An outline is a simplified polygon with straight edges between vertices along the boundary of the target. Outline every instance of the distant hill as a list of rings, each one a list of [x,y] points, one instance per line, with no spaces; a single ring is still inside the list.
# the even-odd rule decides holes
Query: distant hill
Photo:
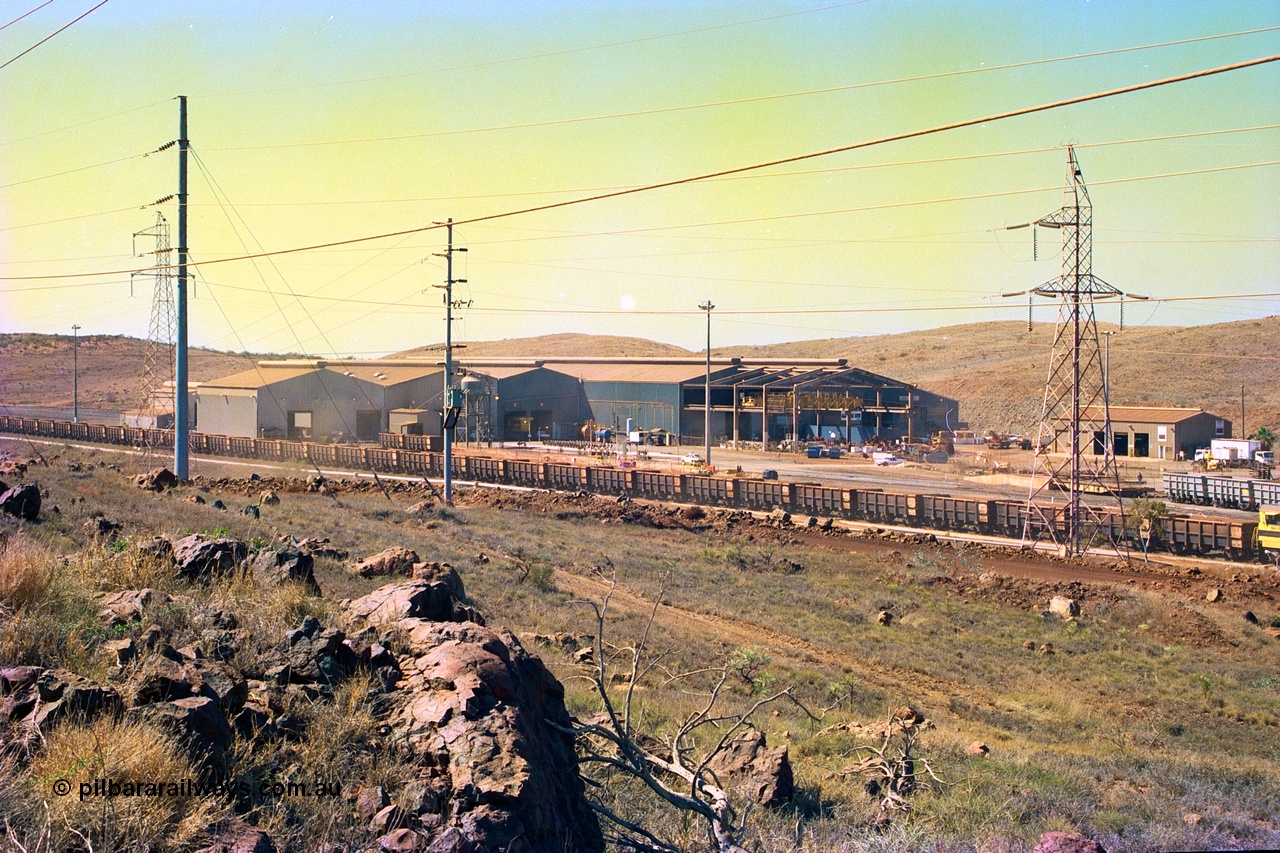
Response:
[[[766,345],[713,348],[713,355],[777,359],[845,357],[853,366],[903,380],[961,401],[961,417],[975,428],[1017,432],[1033,431],[1039,420],[1054,331],[1053,324],[1037,323],[1029,333],[1024,322],[1008,321],[965,325],[888,335],[812,340]],[[1264,423],[1276,428],[1280,423],[1280,315],[1266,318],[1192,327],[1119,327],[1103,324],[1099,330],[1116,332],[1111,341],[1111,400],[1116,405],[1154,405],[1203,408],[1239,422],[1241,385],[1245,385],[1246,430],[1251,431]],[[562,334],[538,337],[468,343],[465,355],[483,357],[554,355],[613,356],[692,356],[702,354],[639,338]],[[431,347],[398,354],[421,354]]]
[[[19,334],[0,334],[0,402],[28,405],[71,406],[73,401],[73,339],[67,335]],[[129,409],[141,406],[145,341],[121,335],[85,335],[78,339],[78,377],[80,405],[86,408]],[[189,352],[189,376],[192,382],[205,381],[249,369],[253,360],[264,356],[230,353],[192,348]]]
[[[1038,421],[1054,331],[1051,324],[1036,324],[1031,332],[1021,322],[992,322],[889,335],[802,341],[770,345],[715,348],[714,355],[777,359],[844,357],[854,366],[910,382],[960,401],[961,417],[976,429],[1030,432]],[[1118,405],[1155,405],[1201,407],[1239,423],[1241,385],[1245,386],[1245,429],[1250,432],[1263,424],[1280,429],[1280,315],[1266,318],[1192,327],[1100,328],[1116,332],[1111,341],[1112,403]],[[0,402],[70,406],[72,354],[70,337],[12,333],[0,336]],[[120,336],[80,337],[80,402],[84,407],[131,408],[140,400],[144,341]],[[473,357],[536,356],[694,356],[701,355],[673,345],[633,337],[557,334],[536,337],[468,343],[463,355]],[[247,369],[251,360],[268,356],[192,350],[190,372],[193,381],[205,381]],[[405,356],[438,353],[439,348],[427,346],[395,354]]]
[[[677,346],[634,337],[566,333],[491,341],[468,342],[459,357],[573,356],[592,357],[622,356],[627,357],[658,357],[663,356],[692,357],[695,353]],[[442,350],[442,343],[395,353],[392,357],[406,357],[437,353]]]

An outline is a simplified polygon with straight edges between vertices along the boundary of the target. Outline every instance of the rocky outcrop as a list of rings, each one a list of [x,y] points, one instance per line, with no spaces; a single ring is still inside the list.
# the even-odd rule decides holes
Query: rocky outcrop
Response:
[[[532,852],[599,851],[603,845],[598,825],[585,800],[563,700],[563,688],[538,659],[524,650],[514,636],[471,623],[441,623],[408,618],[398,624],[409,652],[399,660],[405,674],[399,686],[402,703],[388,722],[419,759],[424,772],[414,808],[426,809],[414,815],[422,826],[430,826],[436,842],[451,828],[460,849],[483,850],[520,849]]]
[[[38,518],[41,507],[41,494],[38,484],[31,483],[13,487],[0,493],[0,512],[24,520],[32,521]]]
[[[185,581],[206,582],[212,578],[224,576],[238,570],[248,558],[248,548],[243,542],[227,538],[211,538],[197,533],[179,540],[173,544],[174,559],[178,573]]]
[[[411,572],[413,565],[419,561],[419,556],[414,551],[404,548],[389,548],[356,563],[352,568],[353,572],[367,578],[394,575],[407,575]]]
[[[175,474],[166,467],[157,467],[135,477],[134,482],[137,487],[154,492],[161,492],[177,486],[179,482]]]
[[[99,619],[113,626],[122,625],[132,621],[141,621],[148,608],[165,606],[172,601],[170,595],[154,589],[147,588],[138,590],[124,590],[106,594],[101,599],[101,609],[98,615]]]
[[[790,802],[795,794],[793,774],[786,746],[767,747],[765,733],[755,729],[745,729],[727,744],[724,750],[715,755],[708,767],[725,787],[741,790],[760,806],[779,807]]]
[[[39,667],[23,666],[0,670],[0,720],[29,725],[44,730],[65,718],[88,720],[102,714],[115,714],[123,708],[120,696],[114,688],[102,686],[92,680],[63,669],[46,670]]]
[[[237,821],[214,825],[206,834],[209,840],[196,853],[277,853],[277,847],[268,835],[261,830]]]
[[[562,687],[537,657],[527,652],[513,635],[468,620],[461,580],[448,564],[415,565],[416,580],[385,586],[347,606],[351,617],[385,629],[394,628],[400,677],[390,698],[394,703],[388,722],[395,737],[415,755],[422,773],[387,806],[378,792],[366,792],[364,810],[386,818],[383,847],[444,851],[521,850],[530,853],[591,853],[604,849],[600,829],[583,793]],[[390,654],[376,644],[369,647],[371,667],[377,653]]]
[[[405,619],[418,619],[432,621],[470,621],[483,624],[481,617],[472,609],[461,603],[463,596],[462,582],[454,569],[446,564],[422,564],[436,568],[424,568],[417,572],[419,578],[403,583],[386,585],[351,603],[348,608],[353,617],[367,621],[372,626],[390,625]]]
[[[278,549],[265,549],[259,552],[252,562],[250,571],[256,586],[268,589],[295,582],[304,586],[315,596],[321,595],[321,589],[314,575],[314,559],[310,554],[294,548],[285,547]]]
[[[285,640],[277,649],[277,655],[284,660],[266,671],[268,678],[280,684],[337,684],[352,674],[359,664],[359,656],[347,642],[345,634],[339,630],[325,630],[314,617],[306,617],[300,627],[288,632]]]
[[[1039,842],[1034,849],[1033,853],[1106,853],[1105,849],[1097,842],[1077,834],[1057,831],[1043,833]]]

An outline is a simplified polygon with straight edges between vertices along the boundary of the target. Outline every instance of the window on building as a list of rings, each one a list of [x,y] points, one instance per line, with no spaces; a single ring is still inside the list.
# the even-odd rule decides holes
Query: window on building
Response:
[[[292,440],[311,440],[313,436],[313,423],[311,411],[289,411],[288,416],[288,438]]]

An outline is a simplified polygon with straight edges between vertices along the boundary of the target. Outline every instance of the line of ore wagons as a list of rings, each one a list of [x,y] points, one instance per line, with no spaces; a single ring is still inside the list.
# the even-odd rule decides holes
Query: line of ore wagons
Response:
[[[779,509],[792,513],[946,530],[967,531],[1012,538],[1042,538],[1049,532],[1038,518],[1027,529],[1028,509],[1023,501],[823,486],[815,484],[639,470],[565,463],[495,458],[459,452],[452,457],[453,475],[460,479],[534,488],[641,497],[764,511]],[[425,451],[427,436],[381,433],[379,447],[327,444],[190,433],[190,452],[266,460],[302,460],[312,464],[436,478],[443,475],[443,453]],[[1266,559],[1257,542],[1257,522],[1225,518],[1192,518],[1172,513],[1159,518],[1162,536],[1150,542],[1149,547],[1239,559]],[[87,423],[0,416],[0,431],[139,447],[172,448],[174,431]],[[1112,535],[1141,548],[1135,530],[1125,529],[1121,517],[1111,515]],[[1044,512],[1061,529],[1060,508]]]

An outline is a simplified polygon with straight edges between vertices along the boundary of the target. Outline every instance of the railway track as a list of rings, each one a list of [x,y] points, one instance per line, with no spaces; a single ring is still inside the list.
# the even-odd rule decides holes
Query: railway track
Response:
[[[598,466],[577,463],[498,458],[477,454],[455,454],[452,460],[452,475],[456,480],[492,485],[612,495],[767,512],[778,511],[831,518],[847,523],[927,531],[957,541],[1054,549],[1053,541],[1063,539],[1061,508],[1044,507],[1032,517],[1024,501],[812,484]],[[351,474],[364,471],[418,479],[444,476],[442,454],[412,447],[424,437],[383,434],[380,447],[321,444],[193,433],[189,439],[193,455],[254,459],[258,463],[299,461]],[[1260,544],[1258,521],[1191,517],[1171,513],[1158,519],[1168,542],[1155,539],[1148,543],[1183,555],[1265,563],[1273,559]],[[121,446],[161,448],[172,447],[173,431],[0,416],[0,431],[51,439],[86,441]],[[1130,551],[1143,552],[1138,535],[1118,514],[1106,517],[1108,541],[1128,543]]]

